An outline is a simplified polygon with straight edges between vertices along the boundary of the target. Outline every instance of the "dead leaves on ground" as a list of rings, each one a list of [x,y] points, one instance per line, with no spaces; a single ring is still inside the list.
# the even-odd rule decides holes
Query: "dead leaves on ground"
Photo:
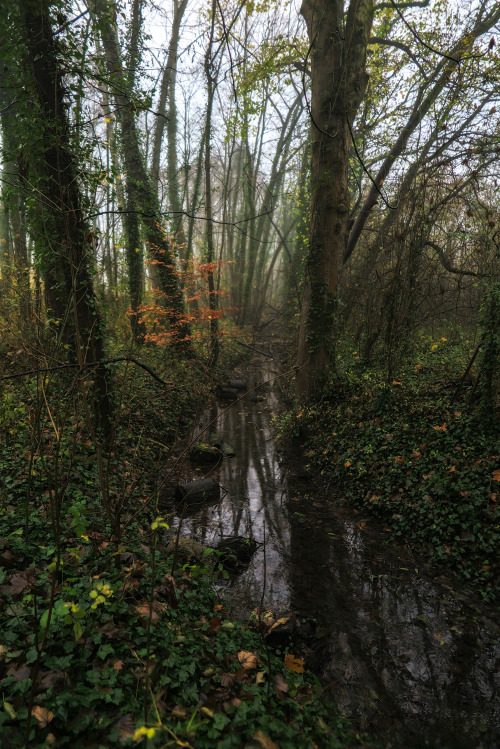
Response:
[[[54,716],[52,712],[46,708],[39,705],[34,705],[30,713],[38,720],[39,728],[44,728],[52,721]]]
[[[253,736],[253,740],[257,742],[259,746],[263,749],[279,749],[279,745],[274,742],[268,737],[259,729]]]
[[[286,654],[284,658],[284,664],[287,669],[299,674],[304,673],[304,660],[297,658],[291,654]]]
[[[242,666],[245,670],[249,670],[256,669],[258,664],[257,656],[253,653],[248,651],[240,651],[237,657]]]

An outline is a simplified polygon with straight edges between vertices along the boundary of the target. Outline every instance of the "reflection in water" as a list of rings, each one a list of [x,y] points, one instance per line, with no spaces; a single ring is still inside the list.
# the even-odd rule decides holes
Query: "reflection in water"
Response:
[[[384,532],[362,522],[354,511],[332,503],[308,486],[306,495],[294,481],[287,488],[270,427],[270,411],[278,406],[272,392],[264,402],[252,403],[252,393],[220,416],[210,430],[219,432],[236,451],[236,458],[226,459],[212,474],[228,492],[220,504],[203,508],[197,515],[183,520],[181,532],[211,546],[227,536],[253,536],[261,544],[246,572],[228,583],[233,612],[246,617],[260,602],[264,592],[264,606],[279,614],[290,610],[317,620],[318,631],[326,634],[317,642],[316,665],[321,665],[323,682],[341,708],[360,726],[380,737],[391,747],[496,747],[500,731],[500,627],[473,606],[475,602],[441,582],[434,582],[417,571],[419,564],[409,552],[387,545]],[[249,383],[269,378],[270,370],[248,368]],[[185,479],[200,475],[187,465]],[[207,423],[219,415],[221,408],[207,415]]]

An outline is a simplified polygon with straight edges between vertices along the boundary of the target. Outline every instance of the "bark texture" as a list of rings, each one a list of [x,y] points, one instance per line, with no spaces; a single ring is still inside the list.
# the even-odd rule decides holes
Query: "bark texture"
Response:
[[[368,78],[365,69],[366,51],[373,19],[373,0],[351,0],[346,16],[344,32],[344,3],[338,0],[305,0],[300,11],[306,21],[310,46],[312,93],[309,107],[312,124],[311,190],[311,229],[301,316],[296,387],[297,395],[305,399],[310,397],[332,361],[332,343],[338,281],[349,234],[350,195],[348,185],[348,162],[351,145],[350,128],[365,92]]]

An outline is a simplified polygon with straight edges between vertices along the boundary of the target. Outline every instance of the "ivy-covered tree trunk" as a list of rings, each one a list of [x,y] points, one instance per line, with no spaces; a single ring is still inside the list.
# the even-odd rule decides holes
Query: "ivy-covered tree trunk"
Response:
[[[158,195],[149,175],[141,149],[136,121],[137,106],[134,100],[129,81],[124,72],[116,24],[116,10],[114,2],[103,0],[96,0],[92,5],[92,12],[99,26],[105,55],[110,84],[116,104],[118,119],[120,123],[123,161],[127,175],[127,211],[136,211],[140,214],[149,255],[156,268],[161,291],[164,296],[171,327],[173,343],[184,348],[190,349],[190,331],[185,317],[183,301],[175,265],[175,255],[162,226],[162,219]],[[130,258],[136,248],[131,247]],[[136,277],[133,270],[130,277]]]
[[[207,89],[207,107],[205,117],[205,209],[206,222],[204,259],[208,267],[207,273],[208,281],[210,333],[210,353],[209,360],[212,367],[216,367],[219,351],[219,335],[217,311],[218,306],[214,280],[214,241],[213,220],[211,166],[211,144],[212,116],[214,92],[217,81],[217,73],[214,69],[214,60],[212,54],[215,26],[215,19],[217,7],[216,0],[212,0],[211,25],[209,41],[205,56],[204,67]]]
[[[1,238],[5,240],[0,249],[4,268],[3,279],[7,281],[8,293],[13,292],[16,302],[15,307],[20,313],[21,324],[29,323],[31,317],[30,302],[30,282],[26,232],[25,202],[19,174],[21,165],[24,157],[19,145],[16,100],[13,90],[8,84],[9,61],[2,58],[0,50],[0,122],[2,130],[3,152],[2,185],[2,218],[5,222]],[[15,289],[11,288],[15,278]]]
[[[373,0],[351,0],[346,15],[344,32],[344,3],[327,0],[304,0],[301,11],[306,21],[311,47],[311,75],[312,87],[310,109],[312,124],[311,195],[311,227],[300,326],[296,390],[299,397],[308,399],[332,362],[332,342],[336,308],[337,285],[349,234],[350,197],[348,183],[348,163],[351,145],[350,128],[365,92],[368,77],[365,71],[366,51],[373,19]]]
[[[482,380],[481,385],[481,405],[485,417],[494,421],[498,419],[498,397],[500,390],[500,281],[495,281],[487,291],[483,308],[483,335],[480,371],[479,375]]]
[[[105,335],[93,287],[92,266],[94,261],[91,229],[84,216],[77,161],[70,142],[69,127],[60,63],[49,12],[50,0],[26,0],[16,8],[12,3],[9,16],[10,28],[19,32],[23,58],[21,67],[28,97],[22,102],[23,110],[20,125],[25,128],[27,164],[26,173],[21,175],[28,198],[30,228],[38,261],[42,269],[46,292],[53,315],[61,325],[65,325],[80,366],[104,360]],[[111,387],[105,367],[96,367],[94,407],[97,426],[107,431],[112,413]]]
[[[157,119],[154,133],[151,172],[154,184],[159,182],[160,159],[163,134],[165,127],[167,131],[167,191],[170,209],[172,216],[170,222],[176,242],[182,250],[181,254],[184,258],[186,254],[186,238],[184,232],[177,152],[177,113],[176,96],[177,64],[180,29],[188,0],[174,0],[174,14],[166,64],[163,75],[157,112]]]

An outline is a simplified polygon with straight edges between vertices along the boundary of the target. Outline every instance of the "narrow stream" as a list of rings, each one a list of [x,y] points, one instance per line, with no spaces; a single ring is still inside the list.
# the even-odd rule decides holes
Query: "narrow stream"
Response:
[[[207,418],[216,422],[209,430],[219,432],[236,453],[236,457],[225,459],[216,471],[186,465],[182,476],[186,480],[210,474],[228,491],[220,503],[202,508],[196,515],[182,520],[181,534],[211,546],[227,536],[253,536],[260,544],[247,570],[226,584],[225,594],[230,600],[234,614],[244,618],[261,603],[275,614],[293,613],[316,620],[317,644],[311,655],[311,663],[321,669],[321,679],[333,699],[357,726],[380,739],[383,747],[431,747],[495,749],[500,746],[500,627],[494,613],[472,596],[464,594],[454,577],[441,577],[407,549],[389,544],[382,526],[337,501],[334,492],[319,488],[313,481],[301,477],[300,465],[283,465],[269,421],[280,405],[273,390],[256,397],[252,393],[222,413],[226,405],[214,406]],[[272,365],[251,362],[242,371],[250,386],[273,377]]]

